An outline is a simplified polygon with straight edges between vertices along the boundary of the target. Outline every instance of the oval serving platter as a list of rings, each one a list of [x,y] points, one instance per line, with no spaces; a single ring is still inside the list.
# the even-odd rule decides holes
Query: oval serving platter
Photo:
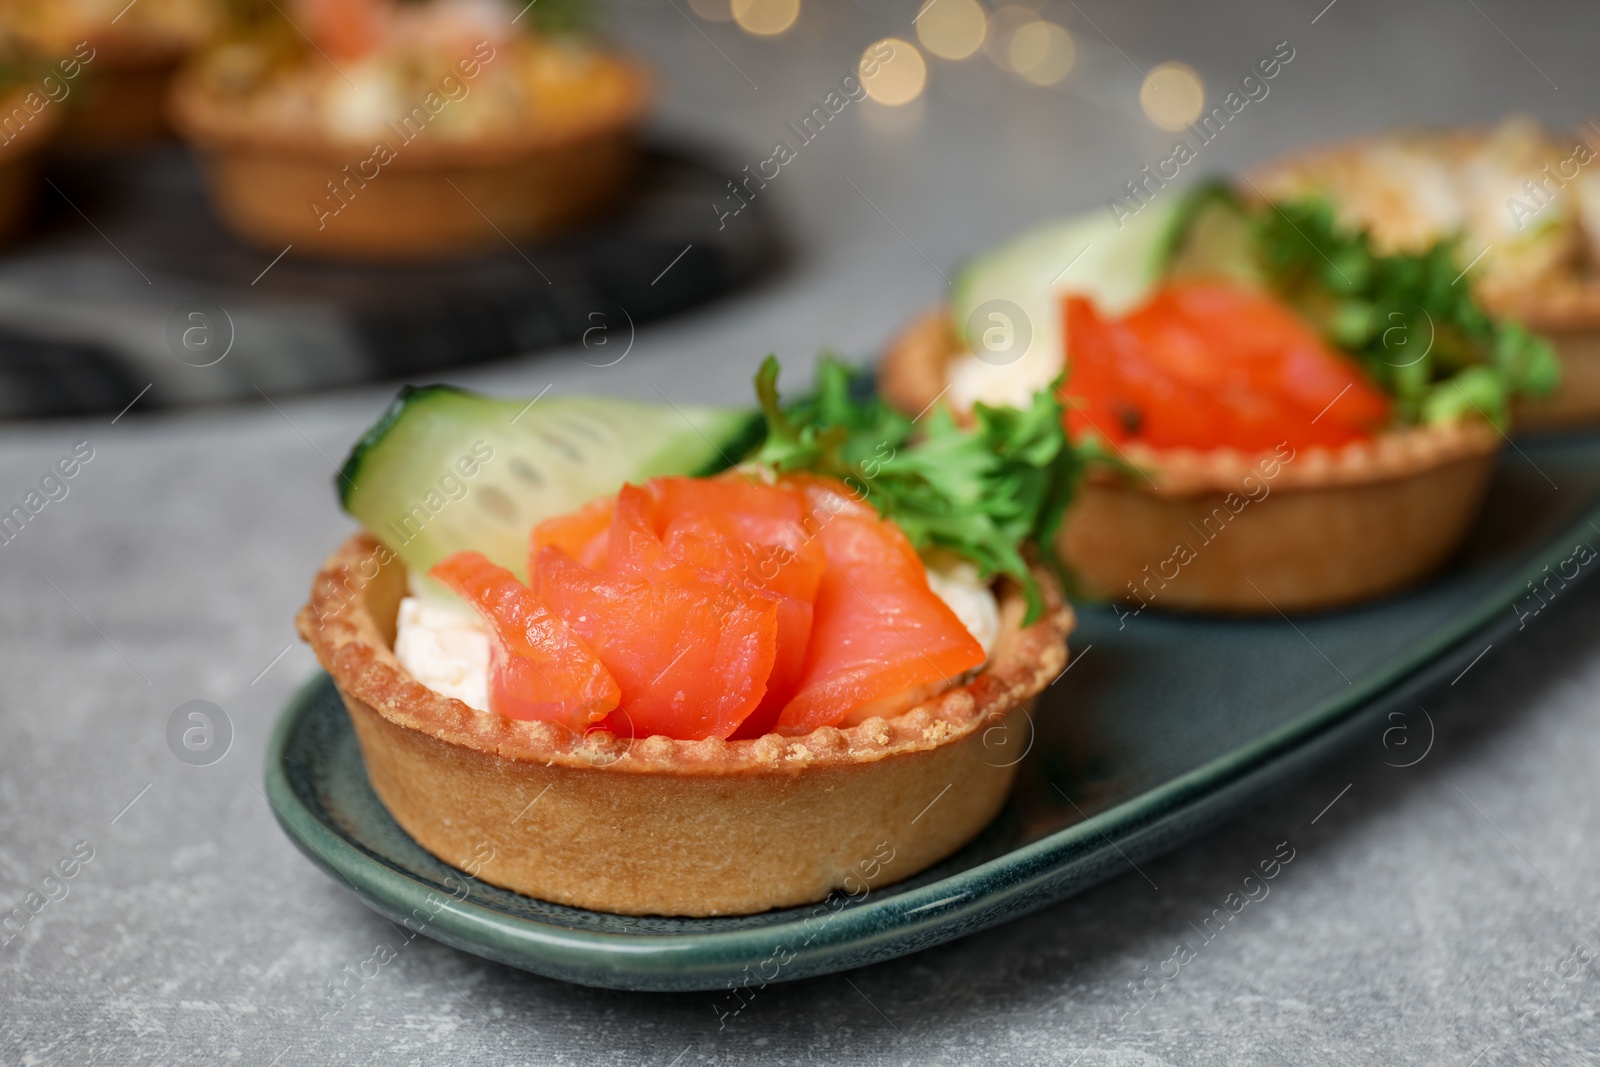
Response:
[[[1474,536],[1448,571],[1420,590],[1356,609],[1310,616],[1229,619],[1122,613],[1105,606],[1081,610],[1070,666],[1042,696],[1024,735],[992,738],[995,762],[1021,761],[1018,785],[998,819],[961,852],[914,878],[892,884],[892,855],[873,885],[808,907],[715,919],[638,918],[597,913],[531,899],[478,881],[427,854],[397,826],[371,791],[351,727],[331,680],[320,674],[302,688],[279,719],[267,752],[266,793],[282,827],[309,858],[387,918],[457,948],[539,974],[587,985],[634,990],[741,989],[860,967],[954,939],[1058,901],[1190,840],[1359,736],[1369,736],[1391,711],[1413,711],[1428,690],[1450,681],[1543,608],[1530,583],[1580,581],[1600,546],[1600,435],[1520,440],[1504,455]]]

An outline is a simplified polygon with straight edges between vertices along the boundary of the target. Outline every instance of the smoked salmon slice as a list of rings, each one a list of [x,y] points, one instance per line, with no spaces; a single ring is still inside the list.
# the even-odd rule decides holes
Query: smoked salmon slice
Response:
[[[734,472],[712,478],[664,477],[652,480],[649,487],[659,503],[659,515],[666,521],[683,514],[693,513],[759,516],[799,523],[803,516],[803,501],[792,488],[784,484],[771,484]]]
[[[773,731],[800,734],[821,725],[838,725],[865,706],[958,676],[985,660],[982,648],[928,584],[923,564],[906,537],[842,482],[807,474],[770,483],[731,473],[713,478],[662,477],[537,525],[530,539],[530,573],[535,593],[594,654],[620,689],[620,702],[601,727],[632,736],[665,735],[683,739],[758,737]]]
[[[929,587],[924,566],[904,534],[891,523],[847,508],[824,522],[817,532],[827,563],[815,600],[811,638],[797,693],[780,712],[776,725],[779,733],[802,734],[824,725],[835,725],[865,705],[920,687],[953,678],[985,661],[984,650],[952,611]]]
[[[803,528],[805,498],[795,486],[758,482],[736,473],[712,479],[662,478],[649,482],[655,528],[662,534],[666,559],[690,564],[699,575],[728,582],[748,592],[777,598],[778,638],[774,665],[764,698],[734,735],[735,739],[758,737],[772,730],[782,708],[794,694],[803,666],[813,621],[812,602],[827,563],[819,543]]]
[[[602,719],[618,705],[622,692],[597,656],[550,608],[512,573],[496,565],[477,552],[463,550],[437,563],[428,573],[470,602],[491,629],[489,709],[510,718],[562,722],[579,731]]]
[[[720,577],[744,590],[775,599],[777,606],[777,650],[765,697],[733,737],[738,738],[760,737],[772,730],[783,706],[792,698],[801,675],[812,628],[814,598],[827,563],[817,540],[801,536],[796,524],[764,517],[699,514],[682,514],[669,525],[666,542],[668,555],[691,565],[704,575]],[[743,540],[752,533],[761,539]]]
[[[536,592],[591,648],[621,689],[620,707],[634,736],[657,734],[692,740],[730,736],[762,701],[776,656],[778,617],[776,598],[744,594],[732,587],[703,580],[660,575],[648,579],[603,573],[582,566],[557,548],[545,548],[535,564]]]
[[[1090,430],[1114,442],[1139,440],[1155,447],[1269,449],[1283,442],[1295,447],[1336,446],[1371,435],[1390,420],[1390,402],[1353,361],[1339,354],[1287,307],[1263,294],[1216,282],[1190,282],[1165,285],[1143,306],[1120,318],[1105,318],[1088,299],[1071,295],[1064,300],[1070,373],[1064,391],[1070,402],[1066,427],[1075,438]]]
[[[600,566],[606,557],[609,530],[612,523],[617,501],[615,496],[607,496],[593,501],[573,512],[542,521],[534,527],[530,536],[528,571],[530,584],[538,554],[545,547],[557,547],[580,563],[591,568]]]

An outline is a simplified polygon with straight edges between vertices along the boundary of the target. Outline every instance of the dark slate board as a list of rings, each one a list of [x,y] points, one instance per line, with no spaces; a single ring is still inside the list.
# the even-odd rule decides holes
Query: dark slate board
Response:
[[[478,258],[405,266],[339,263],[259,250],[232,239],[211,215],[194,157],[172,146],[128,161],[58,164],[49,175],[30,235],[0,257],[0,419],[119,411],[149,384],[138,410],[281,395],[426,374],[577,341],[598,325],[613,349],[595,348],[593,362],[604,363],[638,324],[715,299],[778,268],[783,257],[783,242],[774,214],[760,201],[722,225],[713,205],[723,202],[730,177],[698,151],[647,148],[636,198],[621,215],[586,231],[551,241],[507,246]],[[209,356],[182,350],[181,333],[196,322],[210,332],[210,352],[227,356],[203,368]]]

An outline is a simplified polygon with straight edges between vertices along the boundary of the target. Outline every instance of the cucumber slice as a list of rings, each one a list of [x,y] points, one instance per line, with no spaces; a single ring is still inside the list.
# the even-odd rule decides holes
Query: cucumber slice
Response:
[[[758,412],[744,409],[660,405],[588,396],[500,399],[439,385],[404,389],[354,447],[336,480],[342,506],[419,574],[452,552],[471,548],[526,579],[528,533],[537,522],[618,490],[624,483],[667,474],[707,475],[738,461],[758,439],[764,425]]]
[[[1268,283],[1261,261],[1256,223],[1236,194],[1224,184],[1218,183],[1199,188],[1188,197],[1185,213],[1174,221],[1165,274],[1172,279],[1224,278],[1247,288],[1266,289]]]
[[[969,260],[958,271],[949,291],[949,306],[958,334],[975,346],[969,331],[981,331],[988,320],[989,301],[1005,300],[1020,307],[1032,335],[1026,350],[1010,362],[1059,367],[1066,349],[1060,301],[1065,293],[1080,293],[1092,298],[1103,311],[1117,315],[1140,303],[1154,287],[1169,257],[1174,225],[1186,213],[1187,196],[1174,194],[1146,205],[1138,213],[1119,221],[1102,209],[1039,227]]]

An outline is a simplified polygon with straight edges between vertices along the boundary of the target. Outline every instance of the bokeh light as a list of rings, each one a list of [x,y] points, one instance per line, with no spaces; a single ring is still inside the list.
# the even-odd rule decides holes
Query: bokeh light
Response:
[[[1179,131],[1189,126],[1199,117],[1204,105],[1205,96],[1203,84],[1198,74],[1184,63],[1168,62],[1152,68],[1140,90],[1140,103],[1146,117],[1157,126],[1167,131]]]
[[[1038,11],[1020,4],[1012,3],[999,7],[988,18],[986,35],[982,45],[984,51],[995,64],[1003,69],[1012,70],[1010,51],[1011,42],[1017,30],[1024,26],[1041,20]]]
[[[730,0],[688,0],[691,10],[699,17],[708,21],[719,22],[727,22],[733,18]]]
[[[931,54],[949,60],[963,59],[971,55],[983,44],[987,26],[987,16],[977,0],[930,0],[915,21],[918,40]]]
[[[800,0],[732,0],[731,15],[738,25],[747,32],[761,36],[774,36],[782,34],[794,24],[800,13]]]
[[[1020,76],[1037,85],[1048,86],[1060,82],[1071,70],[1075,57],[1075,45],[1067,31],[1059,25],[1045,20],[1035,20],[1018,27],[1013,34],[1008,49],[1010,65]]]
[[[926,63],[917,48],[908,41],[891,37],[876,42],[865,49],[858,66],[861,81],[871,98],[882,104],[896,106],[908,103],[919,96],[925,87],[927,72]]]

